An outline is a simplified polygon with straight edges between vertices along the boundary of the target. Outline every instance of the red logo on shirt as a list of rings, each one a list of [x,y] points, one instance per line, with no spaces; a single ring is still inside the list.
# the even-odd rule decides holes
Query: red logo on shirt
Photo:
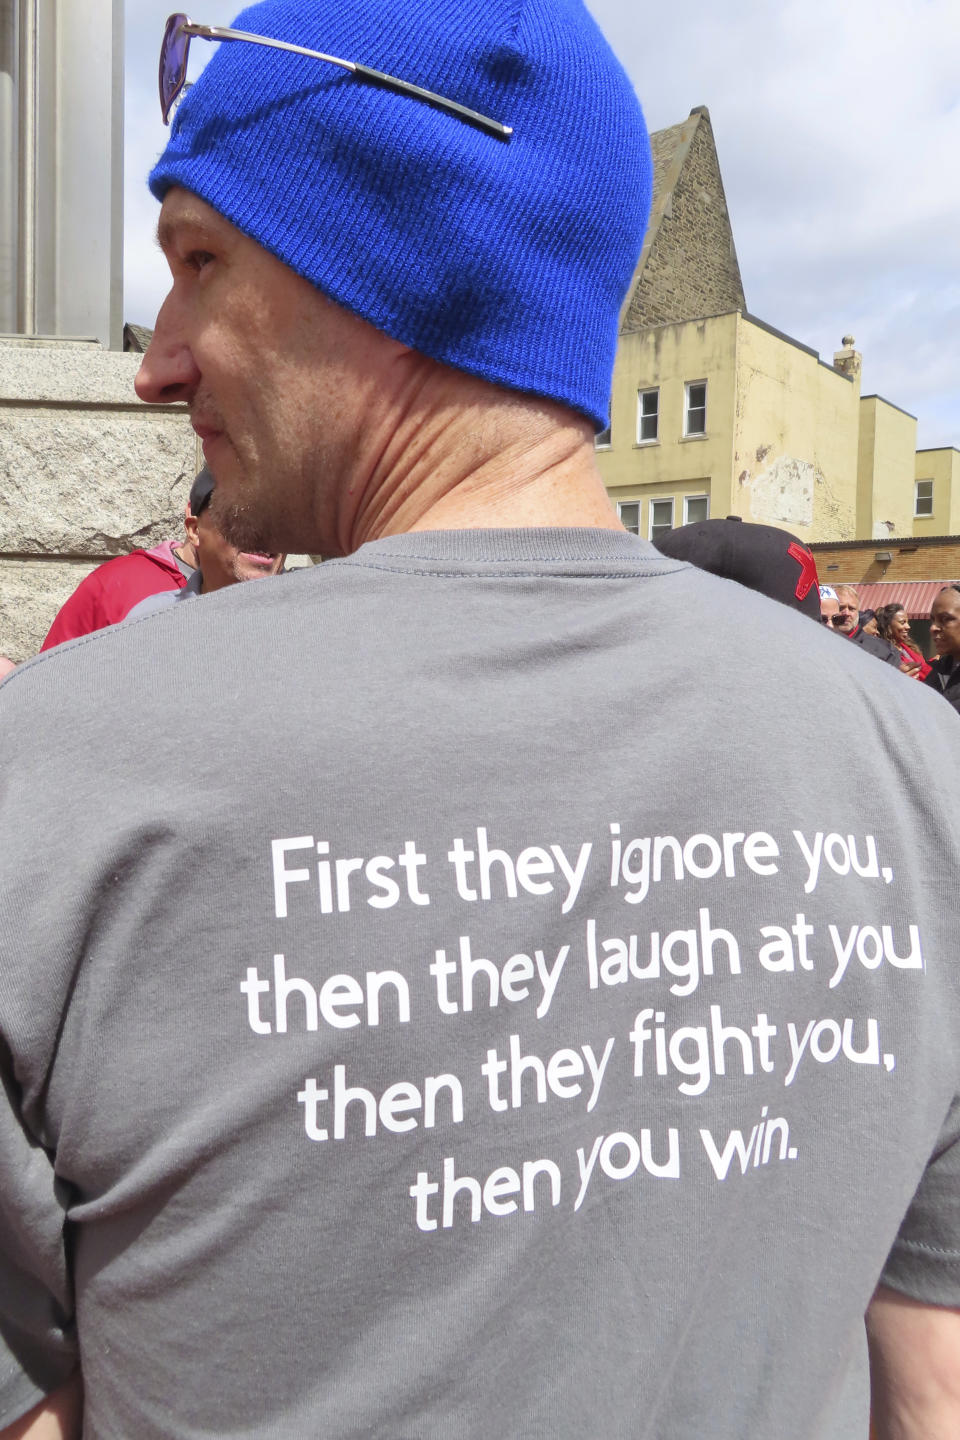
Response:
[[[814,556],[808,549],[795,542],[789,545],[787,553],[799,563],[801,568],[801,573],[796,586],[795,595],[798,600],[804,600],[812,587],[818,584],[818,578]]]

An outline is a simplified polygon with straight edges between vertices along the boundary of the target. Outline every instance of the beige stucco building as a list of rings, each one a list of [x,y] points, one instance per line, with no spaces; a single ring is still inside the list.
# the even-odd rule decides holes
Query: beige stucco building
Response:
[[[915,502],[913,535],[925,537],[940,535],[960,536],[960,448],[925,449],[915,452]]]
[[[848,335],[831,361],[748,313],[708,111],[699,107],[680,125],[652,135],[655,175],[652,216],[644,247],[622,315],[609,430],[597,438],[597,460],[603,479],[625,525],[648,538],[693,520],[729,514],[787,528],[808,542],[843,542],[960,533],[960,451],[916,451],[917,419],[882,397],[860,394],[861,358]]]
[[[859,396],[857,380],[821,363],[816,354],[741,312],[660,326],[622,336],[614,382],[609,445],[598,444],[598,462],[609,492],[630,526],[651,537],[663,526],[676,526],[713,515],[737,514],[745,520],[784,526],[803,538],[854,538],[856,531]]]

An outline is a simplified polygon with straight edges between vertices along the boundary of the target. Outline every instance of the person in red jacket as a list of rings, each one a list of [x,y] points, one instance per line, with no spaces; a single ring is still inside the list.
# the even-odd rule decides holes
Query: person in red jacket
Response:
[[[920,652],[913,647],[908,616],[903,606],[897,602],[891,602],[877,611],[876,615],[879,635],[894,646],[901,658],[901,670],[921,681],[925,681],[926,677],[931,671],[931,667]]]
[[[93,632],[124,619],[131,609],[147,596],[183,588],[196,567],[196,555],[193,545],[187,540],[168,540],[149,550],[139,549],[105,562],[87,576],[59,610],[41,648],[42,652],[67,640]]]

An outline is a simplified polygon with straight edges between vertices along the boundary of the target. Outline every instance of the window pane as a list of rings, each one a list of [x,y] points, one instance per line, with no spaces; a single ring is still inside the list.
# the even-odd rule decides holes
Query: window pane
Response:
[[[595,447],[609,446],[611,443],[611,427],[609,426],[595,436]]]
[[[639,502],[618,503],[618,514],[622,524],[630,533],[638,534],[640,521],[640,506]]]
[[[638,392],[638,429],[637,436],[638,442],[656,441],[658,437],[659,393],[657,388]]]
[[[655,542],[657,538],[671,531],[674,524],[674,506],[672,498],[652,500],[650,514],[650,539]]]
[[[685,435],[703,434],[706,432],[706,382],[687,385],[687,401]]]
[[[915,516],[933,516],[933,480],[924,480],[915,482]]]
[[[709,498],[705,495],[695,497],[688,497],[685,503],[685,523],[695,523],[707,520],[709,516]]]

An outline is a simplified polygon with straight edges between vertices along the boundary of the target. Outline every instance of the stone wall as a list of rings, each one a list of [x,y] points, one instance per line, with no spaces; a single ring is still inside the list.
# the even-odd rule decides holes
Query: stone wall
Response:
[[[657,169],[656,202],[632,298],[624,314],[623,329],[626,333],[647,327],[747,310],[709,113],[702,109],[692,112],[687,124],[662,134],[672,143],[658,146],[659,131],[653,138],[653,152]]]
[[[141,356],[102,350],[95,342],[0,341],[0,653],[18,662],[37,651],[60,605],[90,570],[108,558],[182,534],[182,509],[198,464],[196,441],[184,405],[144,406],[134,397],[133,382]]]

